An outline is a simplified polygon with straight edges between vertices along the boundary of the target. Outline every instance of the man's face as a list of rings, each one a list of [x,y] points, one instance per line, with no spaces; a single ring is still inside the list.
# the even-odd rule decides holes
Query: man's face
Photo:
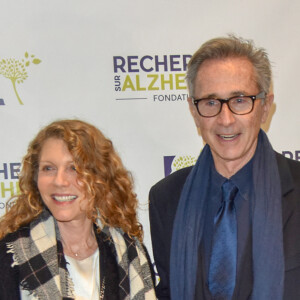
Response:
[[[200,116],[189,98],[190,109],[196,124],[200,129],[204,141],[210,146],[217,171],[226,177],[230,177],[246,164],[253,156],[256,148],[258,135],[261,123],[265,122],[267,118],[269,110],[273,100],[273,95],[268,95],[265,100],[265,104],[262,106],[262,100],[255,100],[253,111],[245,115],[237,115],[232,113],[226,104],[223,104],[222,110],[218,116],[208,118]],[[227,58],[222,60],[214,59],[205,61],[199,68],[195,81],[195,85],[194,98],[217,98],[224,99],[238,95],[256,95],[260,92],[255,81],[254,68],[248,59],[244,58]]]

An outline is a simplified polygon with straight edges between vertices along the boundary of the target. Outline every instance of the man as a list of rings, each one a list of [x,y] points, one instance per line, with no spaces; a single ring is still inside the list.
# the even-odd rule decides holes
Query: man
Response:
[[[157,288],[157,298],[162,299],[250,299],[259,300],[300,299],[300,163],[287,159],[273,150],[265,133],[260,129],[260,125],[266,121],[274,98],[271,88],[271,67],[267,54],[263,49],[254,47],[251,41],[230,36],[225,38],[217,38],[204,43],[190,60],[186,77],[190,96],[188,100],[190,111],[206,145],[202,151],[195,166],[177,171],[156,184],[150,191],[150,221],[154,258],[160,278]]]

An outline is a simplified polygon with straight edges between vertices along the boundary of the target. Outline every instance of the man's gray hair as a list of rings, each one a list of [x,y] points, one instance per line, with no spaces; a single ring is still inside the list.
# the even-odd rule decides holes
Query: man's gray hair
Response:
[[[271,87],[272,77],[271,65],[265,49],[261,48],[256,48],[252,40],[248,40],[230,35],[226,37],[215,38],[205,42],[191,58],[188,65],[186,79],[190,97],[194,97],[194,84],[199,68],[204,61],[210,59],[223,59],[233,57],[247,58],[253,65],[256,77],[256,83],[260,91],[269,92]]]

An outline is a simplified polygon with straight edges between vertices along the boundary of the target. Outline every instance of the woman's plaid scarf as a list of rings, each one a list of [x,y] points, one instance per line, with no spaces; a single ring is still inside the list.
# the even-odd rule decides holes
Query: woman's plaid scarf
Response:
[[[20,286],[22,290],[28,290],[33,299],[69,300],[74,299],[74,289],[72,281],[67,270],[65,259],[57,225],[51,214],[45,209],[40,216],[30,223],[28,227],[24,227],[11,235],[7,244],[8,253],[12,253],[13,257],[13,262],[12,267],[17,267],[20,278]],[[101,284],[100,299],[122,299],[145,300],[156,299],[150,271],[146,254],[141,243],[137,240],[130,238],[119,229],[104,227],[99,234],[95,230],[100,252],[100,278]]]

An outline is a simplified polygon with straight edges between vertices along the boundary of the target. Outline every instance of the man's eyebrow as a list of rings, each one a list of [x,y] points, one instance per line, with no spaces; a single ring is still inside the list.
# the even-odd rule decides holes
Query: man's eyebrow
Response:
[[[244,90],[239,90],[231,92],[231,94],[229,95],[234,96],[248,95],[248,93]]]
[[[236,96],[248,95],[248,93],[246,91],[242,90],[235,90],[237,91],[232,91],[226,98],[220,97],[215,93],[212,93],[204,96],[199,99],[204,98],[221,99],[225,99]]]

